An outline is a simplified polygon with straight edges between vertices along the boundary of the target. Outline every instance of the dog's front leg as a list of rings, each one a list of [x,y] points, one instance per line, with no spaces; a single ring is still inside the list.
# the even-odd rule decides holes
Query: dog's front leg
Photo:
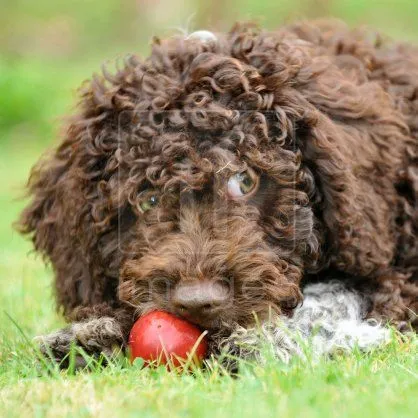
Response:
[[[134,321],[134,315],[130,310],[118,309],[113,311],[105,310],[101,307],[85,308],[79,310],[72,315],[76,320],[63,329],[54,332],[40,337],[36,337],[41,352],[47,359],[51,357],[60,364],[60,367],[64,368],[68,367],[70,359],[69,354],[73,346],[81,348],[86,354],[97,358],[103,355],[109,358],[122,350],[126,347],[129,331]],[[75,368],[85,367],[88,359],[75,349]]]

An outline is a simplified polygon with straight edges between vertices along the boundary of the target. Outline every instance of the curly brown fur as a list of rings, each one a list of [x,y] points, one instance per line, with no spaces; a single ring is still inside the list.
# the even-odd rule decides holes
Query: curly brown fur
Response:
[[[21,232],[31,235],[36,249],[50,261],[56,273],[55,287],[58,305],[71,320],[81,311],[88,317],[99,306],[109,312],[127,312],[121,321],[127,330],[137,314],[157,308],[171,310],[167,294],[180,282],[204,279],[228,283],[232,299],[212,324],[213,328],[251,325],[255,313],[262,318],[271,310],[289,314],[301,299],[301,281],[322,280],[330,276],[352,277],[366,289],[372,303],[369,315],[395,322],[416,320],[418,288],[418,210],[418,50],[412,46],[384,42],[380,36],[366,31],[351,31],[342,24],[328,21],[296,24],[269,33],[251,25],[235,25],[231,32],[203,41],[195,37],[176,37],[163,41],[155,39],[150,57],[145,60],[130,55],[114,73],[105,70],[83,86],[78,113],[70,120],[60,146],[33,169],[29,183],[32,200],[20,219]],[[258,189],[244,199],[228,199],[226,190],[228,179],[249,168],[258,179]],[[160,197],[158,206],[144,213],[141,206],[151,191]]]

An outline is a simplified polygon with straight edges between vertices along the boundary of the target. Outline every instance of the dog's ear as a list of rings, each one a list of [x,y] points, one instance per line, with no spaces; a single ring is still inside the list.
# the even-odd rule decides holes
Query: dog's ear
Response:
[[[119,221],[118,217],[125,214],[125,207],[119,207],[118,168],[119,130],[118,121],[120,110],[112,99],[119,91],[115,85],[119,81],[115,79],[113,85],[100,76],[84,87],[81,93],[81,100],[77,114],[69,120],[61,142],[57,149],[43,158],[32,170],[28,185],[29,203],[22,213],[16,225],[20,232],[31,237],[36,251],[42,254],[47,261],[51,262],[56,278],[55,283],[58,306],[63,307],[66,314],[70,314],[75,307],[102,302],[106,298],[111,299],[116,290],[117,282],[116,265],[119,252],[119,230],[116,226]]]
[[[297,142],[302,154],[302,164],[308,167],[315,177],[316,191],[314,210],[321,223],[326,226],[328,237],[324,244],[324,253],[328,255],[328,262],[338,269],[357,275],[367,275],[387,268],[394,251],[394,241],[391,232],[395,219],[394,210],[396,205],[394,188],[396,169],[401,163],[401,145],[406,129],[398,115],[393,111],[388,98],[381,88],[375,83],[356,84],[330,65],[329,69],[317,74],[299,90],[303,97],[305,127],[302,122]],[[391,158],[384,158],[384,153],[391,153]]]
[[[74,226],[76,222],[74,218],[78,216],[80,197],[80,191],[74,194],[76,187],[71,171],[72,152],[69,146],[63,144],[57,151],[42,158],[32,170],[28,184],[28,194],[31,200],[21,214],[16,226],[21,233],[30,236],[33,242],[35,250],[42,254],[45,260],[51,263],[56,275],[55,289],[58,305],[67,313],[78,304],[83,303],[83,298],[81,286],[89,280],[88,265],[77,241]]]

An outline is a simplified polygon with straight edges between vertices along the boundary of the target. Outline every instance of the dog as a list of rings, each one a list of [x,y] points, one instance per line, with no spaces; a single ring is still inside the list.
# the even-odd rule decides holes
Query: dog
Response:
[[[252,330],[256,321],[264,323],[273,317],[291,319],[301,310],[304,289],[323,289],[309,296],[316,301],[327,283],[341,283],[341,295],[356,294],[359,299],[356,319],[391,323],[401,329],[417,327],[418,289],[418,49],[408,44],[393,43],[368,30],[349,30],[342,22],[316,21],[289,25],[275,31],[265,31],[252,24],[236,24],[226,35],[203,31],[162,40],[155,38],[150,56],[144,60],[129,55],[114,72],[105,69],[81,87],[78,112],[69,118],[60,144],[33,168],[28,185],[31,200],[18,221],[20,232],[31,237],[35,247],[54,267],[56,304],[72,325],[41,340],[59,361],[64,360],[73,341],[91,354],[109,353],[115,345],[123,348],[136,317],[156,309],[168,311],[228,340],[240,330]]]

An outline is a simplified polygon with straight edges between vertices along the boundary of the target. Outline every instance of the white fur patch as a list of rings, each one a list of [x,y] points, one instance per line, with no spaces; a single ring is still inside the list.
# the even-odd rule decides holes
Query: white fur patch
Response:
[[[187,39],[195,39],[199,40],[203,42],[213,42],[217,41],[217,39],[216,35],[209,31],[205,30],[200,30],[194,32],[189,35],[188,35]]]
[[[341,282],[333,281],[327,283],[309,284],[304,290],[304,303],[297,307],[292,318],[282,317],[264,323],[259,327],[247,329],[240,327],[236,328],[230,337],[222,341],[221,348],[239,357],[264,361],[263,355],[266,346],[275,357],[287,363],[294,356],[305,358],[303,346],[309,348],[310,355],[314,360],[323,356],[343,351],[348,352],[357,347],[363,351],[368,351],[386,343],[390,337],[390,331],[376,321],[364,319],[365,311],[364,301],[360,295],[353,291],[346,289]]]

